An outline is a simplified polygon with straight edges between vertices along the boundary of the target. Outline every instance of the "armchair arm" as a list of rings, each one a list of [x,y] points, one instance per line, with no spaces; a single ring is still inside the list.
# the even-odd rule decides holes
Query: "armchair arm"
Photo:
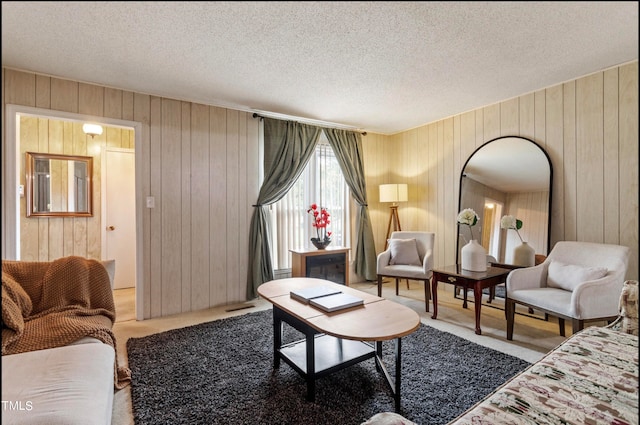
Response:
[[[584,319],[616,316],[619,312],[619,300],[623,285],[623,279],[615,273],[610,273],[599,279],[582,282],[576,286],[572,293],[571,300],[571,306],[573,310],[573,314],[580,319]]]
[[[524,289],[539,288],[546,287],[546,279],[548,267],[548,263],[544,263],[537,266],[524,268],[518,268],[511,271],[507,277],[506,284],[507,292],[507,296],[510,291],[515,291]]]
[[[377,257],[377,271],[381,271],[384,267],[388,266],[391,258],[391,251],[392,250],[388,249],[387,250],[380,253]]]
[[[423,261],[423,268],[424,274],[427,274],[433,270],[434,259],[433,256],[433,251],[432,249],[428,249],[425,254]]]

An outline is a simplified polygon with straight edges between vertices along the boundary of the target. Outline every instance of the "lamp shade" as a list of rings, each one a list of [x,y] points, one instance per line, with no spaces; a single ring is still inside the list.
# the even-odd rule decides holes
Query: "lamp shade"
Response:
[[[408,201],[408,193],[407,184],[385,184],[379,186],[379,190],[380,202],[404,202]]]
[[[95,124],[85,123],[82,128],[84,133],[93,136],[100,135],[103,133],[103,129],[101,125]]]

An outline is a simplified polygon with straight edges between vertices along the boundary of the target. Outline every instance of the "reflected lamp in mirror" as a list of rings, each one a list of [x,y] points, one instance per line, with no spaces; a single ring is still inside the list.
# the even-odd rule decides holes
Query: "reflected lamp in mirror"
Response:
[[[84,133],[91,136],[92,137],[101,135],[103,132],[103,128],[102,126],[97,124],[85,123],[82,128]]]
[[[26,217],[33,217],[88,217],[92,216],[92,204],[93,189],[92,185],[93,157],[55,154],[26,152],[26,185],[27,189],[26,206]]]

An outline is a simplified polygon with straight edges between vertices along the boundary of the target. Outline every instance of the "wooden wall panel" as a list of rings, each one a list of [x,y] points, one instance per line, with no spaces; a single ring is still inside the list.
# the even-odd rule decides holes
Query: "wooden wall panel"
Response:
[[[161,215],[161,254],[162,280],[161,290],[162,296],[161,306],[163,314],[173,314],[180,313],[182,308],[181,296],[182,276],[181,239],[182,188],[181,181],[181,103],[175,100],[163,99],[161,103],[161,146],[160,150],[161,176],[161,201],[160,205]]]
[[[227,252],[226,244],[229,237],[236,237],[236,235],[229,235],[227,231],[226,203],[227,197],[226,175],[228,170],[226,157],[227,153],[227,110],[217,107],[210,107],[210,141],[211,145],[210,154],[210,193],[209,200],[211,237],[210,242],[210,251],[211,255],[210,264],[210,305],[216,305],[223,304],[228,299],[226,266],[230,253]]]
[[[155,201],[155,207],[150,209],[149,227],[149,245],[150,267],[148,277],[150,284],[150,289],[148,293],[150,308],[150,317],[159,317],[167,313],[163,313],[163,296],[168,296],[162,292],[162,272],[163,252],[162,237],[163,231],[157,231],[162,228],[162,208],[163,203],[161,182],[162,174],[161,146],[162,140],[162,117],[161,113],[162,99],[153,95],[150,100],[149,121],[150,132],[149,149],[150,155],[149,160],[149,174],[150,184],[147,192]]]
[[[617,170],[619,158],[618,137],[619,108],[618,91],[618,69],[604,71],[603,90],[603,168],[604,173],[603,178],[604,193],[603,208],[603,227],[604,235],[603,239],[606,243],[619,244],[620,239],[619,218],[619,176],[617,172],[611,172],[611,170]]]
[[[142,123],[140,138],[140,149],[136,151],[136,175],[140,177],[141,181],[136,189],[136,201],[137,221],[137,226],[142,228],[142,240],[137,242],[137,250],[142,254],[137,263],[137,271],[136,286],[141,285],[144,296],[142,300],[136,300],[136,307],[137,313],[142,309],[142,317],[147,318],[152,317],[151,310],[151,296],[152,292],[151,277],[151,242],[152,236],[151,219],[152,209],[146,208],[146,197],[152,195],[151,188],[151,130],[150,126],[151,106],[151,96],[135,93],[133,97],[133,120]]]
[[[120,90],[109,88],[104,88],[104,116],[113,118],[122,119],[123,117],[122,109],[123,105],[123,94],[122,90]]]
[[[42,255],[41,244],[40,235],[45,233],[40,231],[39,220],[30,219],[26,219],[26,205],[25,198],[20,198],[20,234],[25,236],[20,239],[21,257],[26,261],[39,261]],[[40,152],[39,143],[42,120],[30,117],[26,117],[21,120],[20,127],[20,138],[22,142],[20,148],[20,170],[25,170],[25,152]],[[20,183],[25,189],[25,197],[27,196],[26,189],[26,178],[24,172],[20,172]]]
[[[180,277],[181,289],[181,312],[187,312],[192,310],[191,301],[191,292],[193,285],[192,279],[193,279],[191,259],[193,254],[192,249],[192,235],[191,231],[192,223],[192,164],[191,157],[192,143],[191,136],[192,132],[191,127],[191,104],[187,102],[181,102],[180,107],[180,148],[181,170],[180,182],[181,202],[181,229],[180,233],[181,239],[181,273]]]
[[[238,282],[240,278],[239,249],[240,244],[238,238],[240,221],[239,220],[239,201],[238,197],[240,192],[239,179],[239,115],[238,111],[228,110],[226,116],[226,160],[227,164],[226,179],[226,192],[225,209],[224,214],[226,218],[225,228],[227,229],[226,234],[226,244],[227,259],[225,275],[225,282],[227,294],[227,299],[235,301],[241,301],[244,297],[244,292],[241,299],[236,287],[239,286],[233,282]]]
[[[210,236],[211,238],[209,213],[210,193],[210,176],[209,160],[210,156],[209,127],[209,107],[195,103],[192,107],[191,122],[191,171],[192,175],[191,194],[191,250],[192,254],[191,263],[192,272],[191,287],[191,305],[194,310],[202,309],[209,306],[210,290],[209,286],[210,276],[209,266],[211,257],[210,250]]]
[[[517,98],[500,103],[500,135],[520,135],[519,120],[519,99]]]
[[[577,165],[577,174],[582,177],[577,180],[577,214],[576,218],[577,232],[577,239],[586,241],[595,242],[603,240],[604,197],[603,154],[603,101],[602,94],[603,86],[602,72],[578,80],[576,86],[576,107]]]
[[[620,236],[620,244],[631,247],[632,251],[629,263],[629,277],[638,280],[638,250],[639,242],[638,237],[639,231],[638,222],[639,212],[638,208],[639,176],[638,157],[639,159],[638,106],[639,102],[638,95],[638,61],[619,68],[619,147],[620,151],[618,168],[620,191],[619,217],[621,231]],[[607,172],[615,172],[608,168]]]
[[[519,126],[517,135],[533,140],[535,140],[535,95],[532,93],[519,97],[519,110],[518,114]],[[506,131],[503,135],[510,135]]]

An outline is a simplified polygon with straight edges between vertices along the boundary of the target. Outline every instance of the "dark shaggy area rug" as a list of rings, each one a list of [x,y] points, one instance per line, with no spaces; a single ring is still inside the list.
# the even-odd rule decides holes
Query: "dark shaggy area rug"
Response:
[[[287,363],[282,362],[279,369],[273,369],[273,330],[271,309],[165,332],[141,338],[132,338],[127,341],[128,360],[132,375],[131,391],[135,424],[359,424],[379,412],[394,410],[393,397],[383,376],[376,369],[372,359],[322,378],[316,381],[316,402],[306,402],[306,383]],[[402,358],[401,415],[419,424],[446,424],[530,364],[525,361],[473,343],[459,337],[421,324],[419,330],[402,339]],[[383,343],[385,365],[394,372],[393,342]],[[300,339],[303,335],[285,324],[285,342]]]

